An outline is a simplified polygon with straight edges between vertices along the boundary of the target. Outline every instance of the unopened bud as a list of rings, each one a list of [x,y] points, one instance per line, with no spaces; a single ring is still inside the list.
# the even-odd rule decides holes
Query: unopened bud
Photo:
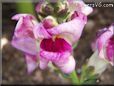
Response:
[[[47,29],[51,28],[57,25],[58,25],[58,24],[55,18],[51,16],[49,16],[45,18],[42,22],[44,27]]]
[[[54,11],[54,9],[50,4],[46,4],[44,8],[43,6],[42,12],[43,10],[43,13],[47,15],[51,15]]]

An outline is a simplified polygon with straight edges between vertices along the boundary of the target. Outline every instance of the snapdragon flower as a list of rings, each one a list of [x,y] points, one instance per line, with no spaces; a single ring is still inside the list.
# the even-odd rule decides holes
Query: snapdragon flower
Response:
[[[18,14],[12,17],[13,20],[18,20],[18,22],[15,29],[14,35],[12,41],[12,45],[16,48],[24,52],[26,57],[26,60],[28,68],[28,72],[32,72],[37,66],[38,68],[38,63],[39,61],[39,66],[41,69],[45,69],[48,65],[49,62],[51,62],[55,65],[63,72],[68,74],[75,70],[75,66],[76,64],[74,58],[72,54],[73,50],[72,47],[79,39],[82,33],[84,27],[87,21],[87,16],[83,13],[80,11],[75,10],[69,17],[69,21],[62,23],[58,23],[57,18],[52,15],[49,15],[45,17],[39,23],[35,17],[29,14]],[[39,12],[43,12],[42,11],[40,8],[43,3],[42,1],[42,4],[37,7],[37,11]]]
[[[96,41],[97,49],[98,47],[99,57],[109,62],[113,65],[114,65],[114,25],[112,24],[109,28],[105,28],[100,31],[101,34],[100,35]]]

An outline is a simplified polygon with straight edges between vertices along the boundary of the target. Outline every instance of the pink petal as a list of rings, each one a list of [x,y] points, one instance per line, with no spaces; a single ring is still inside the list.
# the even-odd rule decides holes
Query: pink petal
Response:
[[[105,59],[107,59],[114,64],[114,34],[108,41],[106,45],[106,52],[105,50],[106,56],[107,58]]]
[[[50,52],[43,50],[41,50],[40,53],[40,57],[41,57],[48,60],[49,61],[55,62],[58,61],[62,61],[67,60],[68,56],[72,55],[71,54],[70,52],[61,52],[63,53],[57,52]]]
[[[46,68],[47,68],[48,64],[49,60],[48,62],[46,59],[41,58],[40,61],[39,66],[41,70],[42,68],[42,70]]]
[[[14,36],[12,41],[11,44],[16,48],[26,53],[33,54],[31,55],[36,55],[37,51],[36,44],[36,40],[29,37],[24,37],[18,38]]]
[[[37,57],[32,55],[26,54],[26,55],[25,59],[26,57],[27,69],[28,73],[30,73],[35,70],[38,66],[37,61]]]
[[[34,37],[33,30],[33,29],[35,25],[35,24],[36,23],[32,22],[36,20],[31,18],[34,16],[27,14],[18,14],[14,16],[13,19],[17,19],[18,21],[18,22],[15,29],[14,35],[12,41],[12,45],[16,48],[23,51],[24,52],[34,55],[37,53],[36,45],[36,41]]]
[[[29,14],[17,14],[13,16],[12,19],[13,20],[18,20],[23,17],[29,17],[31,19],[35,19],[35,17]]]
[[[97,42],[96,40],[97,45],[99,52],[104,46],[108,40],[113,34],[114,33],[109,30],[108,30],[102,34],[97,40]]]
[[[37,25],[36,25],[34,29],[33,30],[34,35],[36,39],[41,38],[51,38],[51,36],[44,27],[41,23]]]
[[[109,28],[102,29],[102,31],[100,32],[102,32],[100,36],[97,38],[96,42],[99,54],[99,57],[103,59],[108,61],[109,62],[113,65],[114,64],[113,60],[114,62],[114,57],[113,59],[114,55],[113,53],[114,49],[113,47],[114,47],[113,43],[113,39],[114,31],[113,33],[114,27],[112,24]]]
[[[55,63],[61,70],[63,72],[67,74],[72,73],[75,69],[75,64],[76,66],[75,59],[72,57],[74,56],[71,56],[67,58],[69,59],[65,62],[55,62]]]
[[[58,35],[65,34],[65,37],[67,34],[70,39],[66,39],[69,40],[74,43],[74,42],[78,42],[77,41],[80,37],[82,33],[82,32],[87,20],[86,21],[86,16],[85,15],[81,14],[79,14],[78,17],[77,17],[70,21],[59,25],[50,29],[48,29],[48,32],[53,35]],[[83,15],[83,17],[81,16]]]
[[[24,37],[22,36],[26,37],[24,36],[29,37],[27,36],[34,38],[34,35],[32,31],[34,27],[37,23],[37,22],[34,17],[35,16],[33,16],[29,14],[18,14],[12,17],[12,19],[18,20],[18,22],[15,29],[14,35],[17,37]]]
[[[70,6],[69,6],[71,11],[77,11],[82,13],[86,15],[89,15],[93,10],[93,8],[87,5],[82,1],[77,1],[73,0],[75,1],[71,0],[72,1],[68,0]]]

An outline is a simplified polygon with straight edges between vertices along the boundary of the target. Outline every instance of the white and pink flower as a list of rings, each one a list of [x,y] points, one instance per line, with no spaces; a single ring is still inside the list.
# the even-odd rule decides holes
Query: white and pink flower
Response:
[[[105,62],[112,63],[110,64],[114,65],[114,27],[113,23],[110,27],[102,29],[99,31],[98,32],[96,41],[92,43],[92,47],[93,51],[96,51],[94,52],[98,51],[98,53],[97,57],[105,61]]]
[[[37,59],[38,60],[39,58],[39,66],[41,69],[45,69],[47,66],[49,62],[51,62],[57,66],[62,72],[67,73],[71,73],[74,69],[75,71],[75,61],[72,55],[72,50],[73,52],[72,45],[78,41],[81,35],[85,25],[87,21],[87,17],[83,12],[75,10],[73,13],[70,17],[70,21],[59,24],[58,23],[56,19],[52,16],[49,15],[40,22],[37,22],[37,19],[33,16],[29,14],[18,14],[12,17],[13,20],[18,20],[18,22],[15,29],[14,35],[12,41],[12,45],[16,48],[24,52],[26,56],[26,60],[28,68],[28,72],[32,72],[38,65]],[[37,10],[38,11],[40,11],[40,5]]]
[[[113,23],[110,27],[102,29],[100,32],[100,36],[97,38],[96,43],[99,54],[99,57],[108,61],[113,65],[114,65],[114,26]]]

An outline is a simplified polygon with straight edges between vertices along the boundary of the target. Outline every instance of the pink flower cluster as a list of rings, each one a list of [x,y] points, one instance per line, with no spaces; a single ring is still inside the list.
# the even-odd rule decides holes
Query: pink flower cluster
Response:
[[[73,2],[68,2],[70,9],[71,14],[68,22],[66,22],[59,24],[54,17],[50,15],[46,17],[40,22],[38,22],[36,18],[33,16],[29,14],[17,14],[11,18],[14,20],[16,20],[18,21],[16,26],[15,29],[14,35],[12,41],[12,45],[16,48],[24,52],[28,70],[29,73],[33,71],[35,68],[39,66],[41,69],[45,69],[47,66],[49,62],[51,62],[59,68],[62,72],[67,73],[71,73],[74,69],[75,71],[75,60],[72,54],[73,49],[72,48],[73,44],[77,42],[79,39],[82,33],[84,27],[87,21],[87,15],[91,13],[92,12],[92,8],[88,6],[81,1],[71,1]],[[38,4],[36,8],[37,12],[40,11],[41,5]],[[109,43],[111,43],[110,40]]]

